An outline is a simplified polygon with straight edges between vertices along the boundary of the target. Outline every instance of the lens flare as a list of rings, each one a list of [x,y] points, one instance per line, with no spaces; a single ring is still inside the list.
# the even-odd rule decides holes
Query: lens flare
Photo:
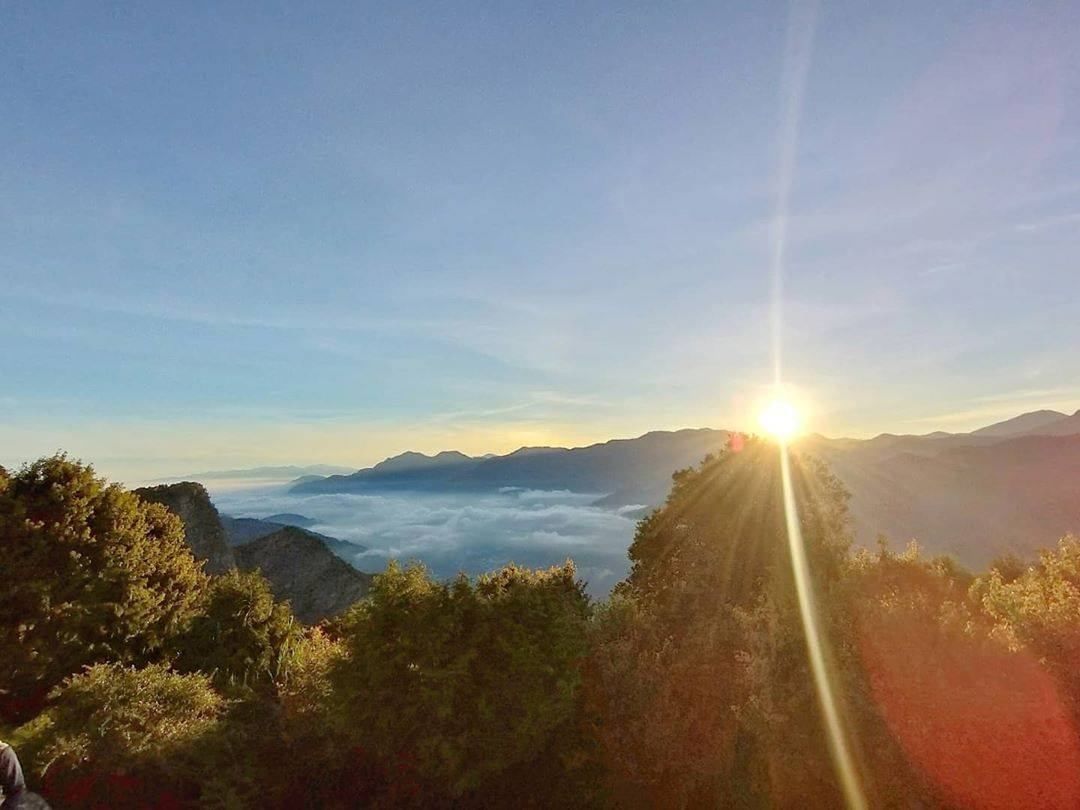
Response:
[[[831,755],[848,810],[865,810],[867,804],[830,675],[828,658],[825,651],[826,640],[819,625],[808,561],[803,541],[788,456],[788,441],[798,433],[800,425],[798,411],[785,400],[773,400],[759,416],[761,427],[778,441],[781,458],[782,485],[790,553],[811,671],[828,737]],[[788,213],[795,170],[799,123],[816,24],[817,0],[790,0],[781,90],[782,113],[772,235],[770,319],[774,384],[777,388],[783,384],[782,348],[784,281],[787,247]]]
[[[867,806],[852,752],[850,748],[830,676],[823,633],[819,627],[817,610],[809,566],[803,540],[787,447],[781,443],[780,449],[782,486],[787,532],[798,601],[812,674],[822,715],[829,738],[830,751],[847,806],[851,810],[866,810]]]

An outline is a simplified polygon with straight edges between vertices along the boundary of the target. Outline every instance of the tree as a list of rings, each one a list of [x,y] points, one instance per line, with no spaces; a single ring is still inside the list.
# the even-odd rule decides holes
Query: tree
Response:
[[[307,630],[297,643],[288,669],[278,681],[277,692],[282,709],[283,739],[279,747],[274,777],[282,806],[333,808],[363,806],[385,788],[380,782],[381,774],[372,774],[357,755],[353,741],[341,723],[335,722],[335,699],[331,675],[337,667],[347,666],[345,645],[323,627],[316,626]]]
[[[286,677],[288,668],[302,632],[287,603],[275,602],[268,582],[257,572],[242,572],[233,570],[211,579],[199,611],[177,642],[179,668],[185,671],[201,671],[211,675],[219,687],[267,688]]]
[[[1014,650],[1028,649],[1044,661],[1061,685],[1074,717],[1080,722],[1080,537],[1069,535],[1060,540],[1057,549],[1044,551],[1037,565],[1018,570],[1018,566],[992,568],[988,575],[978,580],[972,588],[972,595],[995,623],[995,632]]]
[[[633,593],[667,614],[674,627],[681,624],[683,612],[699,612],[709,605],[731,604],[745,606],[755,603],[766,590],[794,600],[779,452],[774,443],[752,438],[718,456],[707,458],[700,467],[675,473],[673,487],[664,506],[647,516],[639,525],[628,553],[633,567],[621,590]],[[816,580],[834,578],[851,541],[847,506],[848,494],[820,460],[792,453],[790,463],[803,540]]]
[[[60,454],[26,465],[12,475],[0,469],[0,550],[4,581],[0,594],[0,683],[9,691],[0,694],[0,715],[16,721],[33,715],[50,689],[86,665],[101,662],[141,663],[151,659],[190,620],[205,585],[205,578],[183,541],[183,525],[162,506],[145,504],[133,494],[95,475],[92,468]]]
[[[1035,575],[1026,575],[1006,586],[998,569],[969,589],[969,576],[945,559],[924,559],[914,543],[901,555],[892,555],[884,546],[876,555],[866,552],[853,556],[845,579],[851,643],[861,667],[861,683],[850,684],[846,691],[858,694],[856,726],[867,750],[873,752],[870,787],[876,789],[875,806],[917,798],[920,804],[966,807],[1015,806],[1076,807],[1080,801],[1080,752],[1073,722],[1048,669],[1023,643],[1010,643],[1008,628],[994,625],[994,612],[1019,597],[1038,613],[1041,584]]]
[[[225,703],[202,674],[178,675],[159,663],[140,669],[114,664],[98,664],[67,680],[52,692],[50,709],[18,733],[17,740],[35,776],[52,799],[66,807],[120,807],[173,806],[198,799],[205,765],[201,760],[209,739],[217,730]]]
[[[616,795],[646,797],[649,804],[669,807],[781,804],[808,786],[827,801],[837,798],[809,669],[790,558],[779,450],[771,443],[752,438],[693,469],[678,472],[666,504],[641,521],[629,552],[632,568],[608,611],[600,612],[590,662],[590,709],[604,719],[596,730]],[[850,539],[846,492],[820,461],[792,453],[790,467],[802,536],[820,605],[838,581]],[[831,627],[829,616],[820,616],[822,626]]]
[[[573,786],[575,729],[579,707],[580,662],[585,653],[588,603],[571,563],[544,571],[532,571],[512,566],[478,578],[474,586],[463,576],[450,583],[437,582],[419,565],[402,569],[393,564],[377,578],[367,599],[353,608],[342,623],[347,659],[334,673],[342,704],[340,713],[358,744],[415,781],[416,789],[432,797],[460,799],[480,791],[489,798],[504,789],[537,803],[554,802],[554,795]]]
[[[592,733],[598,744],[612,799],[617,807],[657,807],[722,806],[721,795],[735,804],[741,799],[733,782],[738,717],[735,710],[745,699],[744,663],[739,657],[741,629],[734,611],[729,609],[694,622],[681,633],[673,635],[661,620],[635,599],[618,594],[598,609],[592,623],[585,692]]]

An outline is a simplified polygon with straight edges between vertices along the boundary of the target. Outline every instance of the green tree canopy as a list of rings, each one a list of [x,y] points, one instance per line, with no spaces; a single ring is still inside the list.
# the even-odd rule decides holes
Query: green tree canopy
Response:
[[[972,594],[995,623],[995,632],[1014,649],[1026,648],[1041,658],[1056,676],[1071,704],[1071,711],[1080,723],[1080,537],[1070,535],[1060,539],[1057,550],[1044,550],[1037,565],[1024,568],[1015,565],[1004,571],[998,565],[972,586]]]
[[[542,572],[510,566],[471,583],[463,576],[450,583],[437,582],[418,564],[404,569],[392,564],[377,578],[367,599],[353,608],[343,622],[347,658],[334,674],[342,703],[341,714],[357,741],[385,761],[401,761],[414,770],[420,786],[444,797],[460,797],[476,789],[498,790],[498,781],[514,770],[518,795],[533,798],[570,786],[559,746],[573,738],[579,702],[580,662],[585,653],[588,602],[571,563]]]
[[[665,504],[641,521],[628,553],[633,567],[621,589],[673,613],[672,622],[681,623],[680,613],[704,610],[707,604],[748,605],[754,603],[771,583],[774,593],[794,594],[781,480],[780,455],[775,444],[751,437],[739,447],[706,459],[698,468],[676,472],[672,490]],[[803,538],[816,578],[835,577],[838,565],[851,542],[847,505],[848,495],[836,478],[815,458],[791,454],[791,471]]]
[[[0,470],[0,550],[4,581],[0,594],[0,683],[8,692],[0,694],[0,714],[12,721],[32,715],[50,689],[85,665],[109,661],[139,664],[154,655],[189,621],[205,587],[205,577],[184,543],[182,523],[162,506],[143,503],[137,496],[95,475],[92,468],[60,454],[31,463],[12,474]]]
[[[203,674],[180,675],[157,663],[141,669],[115,664],[98,664],[68,679],[51,693],[49,710],[18,732],[16,740],[37,783],[46,785],[63,806],[163,806],[165,802],[197,798],[204,765],[200,763],[208,739],[217,729],[226,704]]]
[[[294,651],[302,632],[287,603],[275,602],[269,584],[260,573],[233,570],[211,579],[198,611],[187,629],[177,640],[179,668],[186,671],[200,671],[210,674],[219,687],[266,687],[285,677]]]
[[[694,468],[677,473],[667,503],[641,521],[630,549],[631,572],[608,609],[600,613],[594,629],[588,688],[591,712],[603,718],[596,731],[615,793],[625,803],[639,801],[676,806],[746,806],[796,795],[806,773],[823,773],[829,798],[831,772],[808,664],[791,565],[778,446],[751,438]],[[820,461],[792,453],[790,466],[802,535],[816,592],[824,596],[838,580],[850,541],[846,492]],[[786,738],[772,732],[786,726]]]

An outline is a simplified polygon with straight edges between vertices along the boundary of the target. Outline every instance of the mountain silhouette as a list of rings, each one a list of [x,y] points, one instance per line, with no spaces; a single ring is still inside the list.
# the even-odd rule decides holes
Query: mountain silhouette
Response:
[[[882,533],[899,545],[915,538],[931,552],[953,554],[965,565],[982,566],[1001,553],[1029,554],[1034,549],[1050,545],[1069,531],[1080,531],[1080,411],[1071,415],[1047,410],[1030,412],[968,433],[884,434],[868,439],[832,438],[812,434],[797,441],[797,449],[823,458],[851,493],[851,509],[856,540],[869,545]],[[355,493],[389,491],[444,493],[495,492],[508,489],[564,490],[595,495],[595,505],[605,507],[660,506],[671,487],[671,474],[725,448],[730,432],[723,430],[656,431],[633,439],[619,439],[580,448],[524,448],[506,455],[474,459],[459,453],[444,453],[434,457],[408,453],[356,473],[297,481],[290,490],[293,494]]]

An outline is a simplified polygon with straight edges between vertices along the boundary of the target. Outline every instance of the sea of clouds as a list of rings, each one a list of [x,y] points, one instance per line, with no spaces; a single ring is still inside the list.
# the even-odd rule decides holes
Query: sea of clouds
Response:
[[[312,530],[367,547],[354,558],[357,569],[374,572],[384,569],[387,560],[420,560],[439,577],[450,577],[461,571],[471,575],[495,569],[512,562],[531,567],[547,567],[573,558],[590,594],[603,597],[628,571],[627,551],[642,507],[634,506],[614,510],[592,506],[600,495],[508,488],[493,494],[450,495],[407,493],[291,495],[281,486],[211,487],[212,498],[220,512],[236,517],[264,517],[278,513],[297,513],[318,521]]]

